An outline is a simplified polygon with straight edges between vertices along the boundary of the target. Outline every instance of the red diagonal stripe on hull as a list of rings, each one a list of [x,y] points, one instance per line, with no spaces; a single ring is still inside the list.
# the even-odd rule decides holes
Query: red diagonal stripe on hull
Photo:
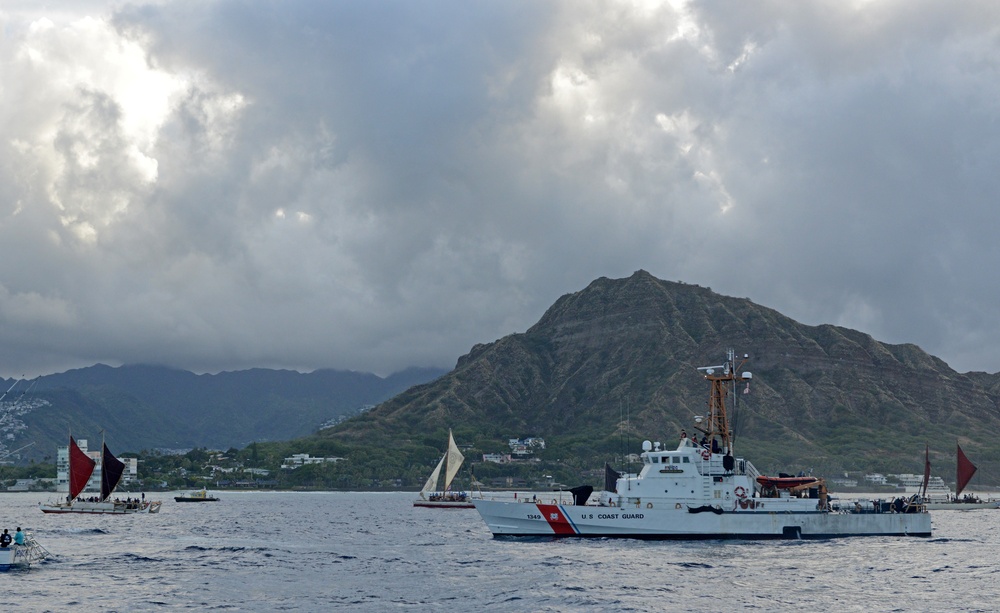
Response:
[[[557,505],[545,504],[536,504],[537,507],[542,516],[552,529],[555,534],[566,535],[576,534],[575,530]]]

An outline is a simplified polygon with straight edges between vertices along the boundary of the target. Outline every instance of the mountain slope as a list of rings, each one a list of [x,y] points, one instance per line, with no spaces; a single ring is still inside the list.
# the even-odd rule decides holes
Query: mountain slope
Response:
[[[921,472],[924,444],[930,445],[938,475],[953,469],[955,441],[976,458],[983,474],[1000,475],[998,376],[981,373],[960,374],[913,345],[888,345],[859,332],[831,325],[807,326],[745,299],[725,297],[698,286],[659,280],[642,270],[625,279],[597,279],[584,290],[559,298],[530,330],[473,348],[448,375],[404,392],[367,413],[322,433],[323,437],[354,450],[391,445],[410,454],[410,461],[430,465],[450,426],[461,443],[472,444],[476,453],[504,451],[508,438],[542,436],[549,444],[543,457],[573,470],[598,467],[620,455],[624,445],[633,453],[643,438],[670,442],[706,407],[708,389],[695,368],[722,362],[728,347],[750,354],[754,380],[733,420],[739,450],[766,471],[876,469],[893,472]],[[409,465],[382,458],[376,471],[384,477]],[[357,451],[356,463],[371,457],[365,451]],[[363,474],[363,467],[342,468]]]

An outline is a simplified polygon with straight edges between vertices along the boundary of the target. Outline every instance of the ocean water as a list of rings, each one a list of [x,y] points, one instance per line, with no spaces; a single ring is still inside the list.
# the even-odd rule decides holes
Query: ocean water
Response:
[[[391,611],[422,610],[473,611],[799,611],[1000,611],[1000,510],[935,511],[932,538],[858,538],[818,541],[764,541],[510,540],[493,539],[475,510],[414,509],[410,493],[323,493],[221,492],[218,503],[184,504],[165,494],[160,514],[121,516],[64,516],[41,514],[36,505],[53,498],[52,494],[0,494],[0,527],[28,529],[54,556],[28,570],[0,574],[8,607],[21,611]]]

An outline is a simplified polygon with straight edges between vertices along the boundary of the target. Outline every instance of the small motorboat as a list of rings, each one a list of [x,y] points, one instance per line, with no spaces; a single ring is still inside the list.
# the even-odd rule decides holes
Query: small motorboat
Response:
[[[203,489],[197,491],[191,492],[186,495],[176,496],[174,498],[176,502],[212,502],[219,501],[219,498],[208,494],[207,490]]]

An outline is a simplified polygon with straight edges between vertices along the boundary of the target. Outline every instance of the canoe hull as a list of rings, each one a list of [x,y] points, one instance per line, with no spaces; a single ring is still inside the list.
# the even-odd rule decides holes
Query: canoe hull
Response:
[[[64,503],[40,504],[40,509],[43,513],[54,514],[78,514],[123,515],[139,513],[158,513],[160,506],[160,502],[146,502],[135,504],[116,502],[75,502],[71,504]]]

